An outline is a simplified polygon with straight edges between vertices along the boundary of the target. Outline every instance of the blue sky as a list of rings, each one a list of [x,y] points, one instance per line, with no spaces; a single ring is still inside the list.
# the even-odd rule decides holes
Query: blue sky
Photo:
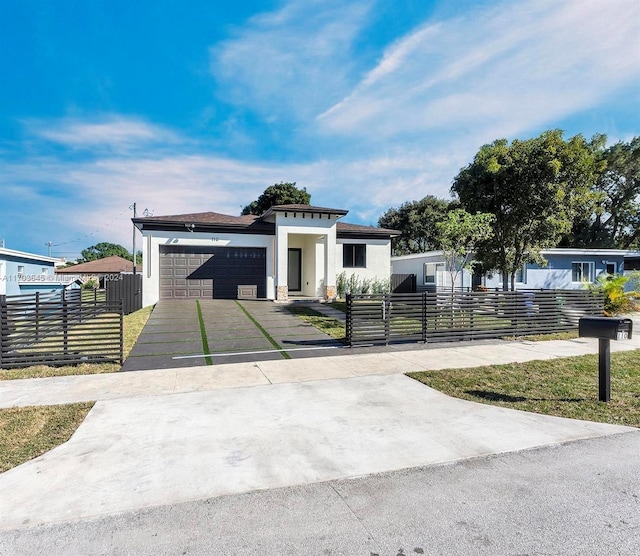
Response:
[[[237,214],[270,184],[292,180],[312,193],[312,204],[349,209],[349,222],[373,224],[387,208],[431,194],[447,198],[453,176],[471,160],[481,145],[499,138],[529,138],[553,127],[565,130],[566,135],[606,133],[611,143],[640,135],[640,4],[635,0],[462,1],[440,0],[332,0],[219,2],[188,0],[57,0],[3,0],[0,4],[0,233],[9,248],[45,254],[50,240],[53,255],[76,258],[81,249],[104,240],[131,246],[131,204],[156,215],[209,211]]]

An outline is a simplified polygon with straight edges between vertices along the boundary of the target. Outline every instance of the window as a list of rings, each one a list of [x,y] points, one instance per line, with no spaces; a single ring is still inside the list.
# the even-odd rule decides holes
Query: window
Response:
[[[18,274],[20,275],[24,275],[25,269],[26,268],[22,265],[18,265],[17,270]]]
[[[48,268],[46,267],[41,267],[41,274],[43,275],[47,275],[48,273]]]
[[[444,263],[425,263],[424,268],[424,284],[437,284],[437,273],[445,270],[445,266]]]
[[[617,266],[615,262],[607,262],[605,272],[610,275],[615,275],[617,272],[616,266]]]
[[[526,283],[526,264],[518,270],[515,275],[515,282],[520,283]]]
[[[594,262],[572,262],[572,282],[594,282]]]
[[[343,244],[343,268],[366,268],[366,244]]]

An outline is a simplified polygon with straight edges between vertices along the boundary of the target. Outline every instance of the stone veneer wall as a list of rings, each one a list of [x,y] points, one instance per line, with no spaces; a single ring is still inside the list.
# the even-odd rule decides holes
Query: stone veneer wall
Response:
[[[288,299],[288,286],[277,286],[276,290],[276,300],[279,301],[287,301]]]
[[[324,286],[324,295],[325,299],[332,301],[335,300],[337,295],[336,286]]]

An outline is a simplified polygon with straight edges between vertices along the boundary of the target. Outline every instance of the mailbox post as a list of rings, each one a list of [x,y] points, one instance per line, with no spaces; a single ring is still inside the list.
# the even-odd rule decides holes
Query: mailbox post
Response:
[[[579,337],[599,338],[599,400],[605,402],[610,402],[610,340],[627,340],[632,338],[632,333],[633,323],[631,319],[595,316],[581,317],[579,320]]]

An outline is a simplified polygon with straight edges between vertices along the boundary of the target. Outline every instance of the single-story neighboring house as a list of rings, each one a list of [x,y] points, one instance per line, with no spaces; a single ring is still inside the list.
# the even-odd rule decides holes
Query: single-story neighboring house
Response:
[[[330,299],[336,297],[336,279],[341,272],[354,273],[361,279],[389,279],[391,238],[400,234],[394,230],[344,223],[339,221],[349,211],[299,204],[273,206],[261,215],[230,216],[213,212],[134,218],[133,222],[143,235],[143,307],[162,299],[235,298],[241,297],[260,298],[283,301],[297,295]]]
[[[634,251],[618,249],[598,249],[553,248],[540,251],[547,262],[546,266],[528,263],[516,274],[516,289],[582,289],[585,283],[594,283],[599,275],[605,273],[614,275],[623,273],[625,269],[625,260],[632,260],[640,254]],[[441,251],[433,251],[424,253],[391,257],[392,274],[416,274],[417,291],[451,291],[451,278]],[[502,289],[502,276],[495,272],[482,275],[461,271],[453,287],[457,290],[465,290],[476,289],[481,286],[491,289]]]
[[[54,274],[55,265],[59,262],[56,258],[9,249],[2,247],[0,251],[0,295],[12,296],[17,295],[26,295],[36,293],[48,293],[78,287],[75,277],[61,277]]]
[[[450,291],[452,278],[444,259],[442,251],[430,251],[428,252],[391,257],[391,274],[412,274],[416,276],[416,291]],[[454,290],[469,290],[478,286],[477,279],[467,271],[461,271],[455,279]]]
[[[133,273],[133,262],[119,256],[110,256],[85,263],[81,263],[63,268],[57,268],[55,271],[57,275],[61,275],[74,276],[80,279],[83,283],[93,279],[103,287],[105,280],[114,279],[118,279],[119,275],[123,273]],[[136,272],[141,273],[143,268],[139,265],[136,265]]]

